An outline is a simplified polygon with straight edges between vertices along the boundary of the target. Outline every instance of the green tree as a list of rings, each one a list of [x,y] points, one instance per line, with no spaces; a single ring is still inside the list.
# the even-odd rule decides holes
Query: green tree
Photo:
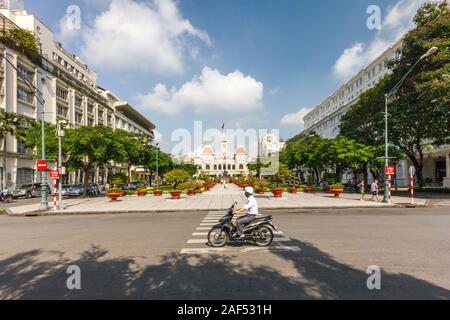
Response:
[[[144,152],[144,157],[143,164],[146,169],[150,174],[151,178],[156,172],[156,166],[158,163],[158,173],[159,177],[156,177],[157,180],[162,175],[163,175],[169,170],[171,170],[174,166],[172,159],[167,153],[163,152],[155,147],[147,144],[143,152]],[[152,177],[149,184],[153,185]],[[158,162],[156,160],[158,156]]]
[[[146,140],[141,138],[142,136],[122,130],[116,130],[115,133],[120,144],[122,145],[121,148],[124,152],[125,157],[120,161],[127,166],[127,182],[131,183],[132,178],[131,174],[131,170],[132,166],[137,166],[144,165],[145,155],[144,149],[146,148]]]
[[[36,148],[33,155],[36,159],[41,157],[42,153],[42,127],[41,122],[37,121],[29,121],[29,125],[27,128],[23,128],[19,129],[22,142],[24,143],[25,147],[30,148]],[[49,161],[56,161],[58,158],[58,139],[56,135],[56,126],[45,122],[44,130],[45,134],[45,143],[46,159]],[[63,148],[63,154],[65,149]],[[64,144],[64,138],[63,141]]]
[[[389,141],[408,157],[416,169],[416,175],[420,186],[424,186],[423,172],[424,148],[430,144],[439,145],[450,143],[450,80],[448,72],[450,68],[450,52],[448,48],[450,44],[450,12],[448,3],[444,1],[436,3],[426,3],[418,11],[414,18],[416,28],[410,31],[404,38],[401,59],[389,63],[393,73],[384,79],[374,88],[363,94],[360,99],[342,119],[341,128],[341,134],[361,142],[376,146],[383,144],[384,134],[384,124],[383,120],[384,106],[384,95],[392,89],[421,57],[430,48],[435,46],[439,49],[437,54],[421,61],[417,66],[408,76],[389,105]]]
[[[20,135],[20,131],[17,130],[24,122],[24,118],[16,113],[5,112],[4,110],[0,109],[0,138],[2,142],[2,159],[3,169],[1,173],[2,185],[2,189],[6,188],[6,183],[5,174],[7,171],[7,141],[8,135],[13,137],[17,137]]]
[[[66,134],[64,147],[67,155],[67,165],[72,169],[79,170],[83,170],[84,176],[84,191],[83,195],[87,197],[88,191],[89,179],[95,166],[101,166],[106,164],[111,161],[115,161],[121,163],[127,156],[124,146],[121,139],[117,139],[117,133],[110,128],[101,126],[95,127],[81,127],[77,129],[67,129]]]
[[[256,175],[257,179],[261,179],[261,173],[264,168],[268,168],[271,166],[270,159],[263,159],[266,161],[261,161],[261,156],[258,155],[256,161],[252,162],[247,164],[247,167],[250,172],[252,172],[256,173]]]
[[[178,164],[174,164],[173,167],[175,169],[183,170],[189,173],[190,177],[191,177],[195,176],[198,172],[198,166],[192,163],[186,163],[182,162]]]
[[[164,177],[166,181],[172,185],[174,189],[177,189],[178,185],[183,182],[187,181],[189,179],[189,175],[188,171],[176,169],[178,170],[173,170],[167,173],[166,173]]]
[[[280,163],[279,166],[278,170],[276,174],[272,176],[272,180],[276,183],[277,187],[281,184],[285,182],[293,176],[292,172],[288,167],[286,164]]]

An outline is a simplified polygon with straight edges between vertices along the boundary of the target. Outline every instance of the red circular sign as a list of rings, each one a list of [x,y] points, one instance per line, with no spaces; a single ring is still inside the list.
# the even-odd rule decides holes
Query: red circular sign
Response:
[[[48,163],[44,160],[39,160],[37,163],[37,169],[40,171],[45,171],[48,167]]]

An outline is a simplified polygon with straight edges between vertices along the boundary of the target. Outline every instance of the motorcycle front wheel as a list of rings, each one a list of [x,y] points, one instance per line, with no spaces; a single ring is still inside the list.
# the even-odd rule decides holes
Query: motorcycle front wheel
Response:
[[[208,232],[208,242],[211,246],[216,247],[222,247],[226,245],[229,241],[229,237],[228,233],[220,228],[214,228]]]
[[[256,245],[262,247],[266,247],[271,245],[273,241],[274,236],[272,231],[269,227],[265,226],[261,226],[257,231],[258,236],[254,240]]]

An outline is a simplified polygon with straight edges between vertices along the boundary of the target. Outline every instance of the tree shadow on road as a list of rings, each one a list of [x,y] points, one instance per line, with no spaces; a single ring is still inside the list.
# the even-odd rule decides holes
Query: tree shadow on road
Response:
[[[106,249],[95,246],[84,252],[74,261],[64,257],[64,252],[44,252],[40,250],[34,250],[18,254],[0,261],[0,299],[251,299],[381,299],[385,298],[404,299],[450,299],[450,291],[423,280],[404,274],[382,273],[382,290],[371,291],[366,288],[367,275],[364,270],[359,270],[340,262],[311,244],[294,239],[290,245],[301,247],[301,252],[286,251],[252,252],[246,255],[263,255],[264,264],[248,264],[241,261],[231,254],[199,255],[183,255],[174,252],[163,255],[158,264],[144,264],[134,257],[110,258]],[[82,278],[82,289],[73,291],[67,290],[66,281],[69,276],[66,272],[68,265],[77,265],[81,268]],[[285,266],[294,267],[296,275],[288,274],[283,270]],[[279,261],[275,268],[275,260]]]

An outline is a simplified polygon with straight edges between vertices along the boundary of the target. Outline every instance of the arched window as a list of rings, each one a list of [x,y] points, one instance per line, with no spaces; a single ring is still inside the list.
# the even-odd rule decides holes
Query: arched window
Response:
[[[210,170],[210,165],[206,165],[205,168],[206,170]]]
[[[231,170],[231,165],[228,165],[228,170]]]
[[[244,170],[244,167],[241,163],[239,166],[239,170]]]
[[[236,166],[234,164],[232,167],[232,170],[236,170]]]
[[[219,165],[219,170],[222,170],[222,165]]]
[[[214,170],[217,170],[217,165],[214,165]]]

